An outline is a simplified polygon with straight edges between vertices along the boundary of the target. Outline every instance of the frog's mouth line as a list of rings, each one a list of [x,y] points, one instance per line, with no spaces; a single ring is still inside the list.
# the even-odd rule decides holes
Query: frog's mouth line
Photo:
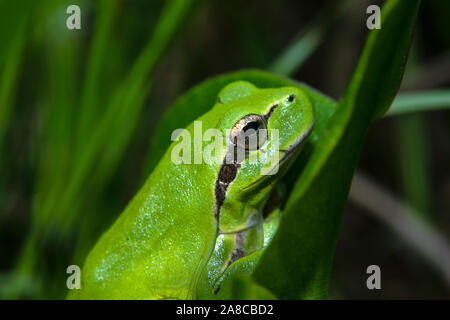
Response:
[[[258,183],[263,180],[273,175],[269,174],[272,172],[284,162],[288,160],[299,148],[306,139],[311,133],[314,126],[314,122],[312,122],[312,123],[305,132],[296,139],[293,144],[292,144],[286,149],[280,149],[279,151],[283,153],[282,157],[278,160],[278,162],[273,165],[270,169],[267,174],[261,176],[257,179],[251,183],[241,188],[243,190],[247,189]]]
[[[291,145],[285,150],[280,149],[281,152],[283,152],[283,156],[282,157],[278,163],[279,164],[283,162],[292,156],[295,152],[302,144],[311,133],[315,122],[313,121],[306,131]]]

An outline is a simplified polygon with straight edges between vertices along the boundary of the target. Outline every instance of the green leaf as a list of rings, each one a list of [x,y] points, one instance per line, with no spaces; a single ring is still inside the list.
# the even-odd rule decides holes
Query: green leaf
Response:
[[[346,202],[351,181],[363,142],[370,125],[375,118],[384,113],[395,97],[401,81],[413,31],[415,18],[419,7],[419,0],[390,0],[382,9],[382,29],[371,31],[358,64],[337,111],[327,122],[326,129],[321,132],[301,175],[297,181],[289,199],[277,234],[262,258],[254,274],[255,280],[280,298],[285,299],[303,299],[326,298],[335,247],[339,231],[341,218]]]

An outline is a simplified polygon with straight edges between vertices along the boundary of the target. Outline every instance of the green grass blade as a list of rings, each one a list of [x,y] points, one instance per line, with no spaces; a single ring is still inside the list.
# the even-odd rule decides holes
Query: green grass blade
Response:
[[[323,24],[319,24],[311,26],[300,35],[294,41],[274,62],[268,69],[269,71],[283,75],[292,75],[309,57],[319,46],[322,42],[325,32]]]
[[[25,27],[20,28],[24,30],[18,31],[18,35],[14,41],[8,51],[8,53],[5,59],[5,65],[4,70],[2,70],[0,81],[0,147],[1,149],[2,140],[10,118],[15,98],[15,90],[17,86],[17,81],[19,74],[23,50],[25,42],[24,40],[25,36]]]
[[[104,68],[105,55],[108,55],[108,45],[111,40],[114,21],[118,6],[118,0],[102,0],[98,2],[98,9],[99,14],[94,33],[90,51],[89,59],[86,68],[86,74],[83,83],[83,87],[78,120],[77,141],[77,150],[79,150],[84,146],[81,144],[87,140],[98,116],[104,109],[98,106],[104,93],[101,89],[101,82],[106,80],[102,78],[102,72]]]
[[[417,91],[409,93],[400,93],[397,97],[385,116],[391,116],[417,112],[430,111],[437,110],[446,109],[450,108],[450,89],[435,89],[437,90]]]
[[[57,3],[48,1],[47,5],[33,12],[33,18],[40,17],[44,11],[51,18],[37,25],[45,31],[47,36],[42,44],[45,48],[43,65],[48,68],[41,79],[46,86],[40,87],[38,98],[40,102],[42,110],[39,115],[42,128],[36,142],[39,150],[35,186],[35,192],[37,196],[33,199],[30,230],[12,276],[26,277],[34,281],[33,285],[35,288],[41,279],[40,274],[33,273],[42,253],[42,244],[40,240],[45,238],[47,231],[56,223],[64,219],[64,212],[58,212],[51,217],[46,209],[50,206],[55,205],[53,201],[63,189],[67,177],[68,165],[71,155],[73,120],[75,113],[77,72],[79,59],[79,46],[80,34],[71,32],[66,29],[56,29],[55,25],[65,25],[64,16],[59,15]],[[17,297],[22,294],[24,288],[18,287],[15,292],[11,292],[9,298]]]
[[[423,114],[410,114],[394,119],[395,125],[395,138],[398,151],[396,158],[397,176],[401,184],[402,192],[404,201],[413,209],[410,213],[418,214],[422,221],[431,223],[433,219],[431,204],[432,195],[430,181],[430,172],[428,164],[428,159],[429,155],[426,126],[426,120]],[[409,60],[406,66],[405,75],[402,87],[407,83],[413,83],[414,79],[420,78],[419,70],[418,57],[419,50],[417,42],[413,42],[410,51]]]
[[[149,90],[149,78],[157,62],[163,54],[173,36],[180,26],[195,1],[172,0],[166,5],[157,23],[154,33],[134,64],[123,83],[116,91],[107,110],[92,137],[88,140],[78,159],[74,169],[73,178],[60,205],[65,208],[72,204],[86,179],[94,178],[100,180],[107,178],[120,159],[135,127]],[[90,171],[96,166],[95,172]],[[92,173],[95,177],[88,177]],[[122,130],[117,130],[118,126]]]
[[[104,166],[108,166],[110,159],[110,149],[114,149],[114,160],[116,161],[121,154],[135,124],[124,124],[123,121],[136,122],[137,114],[143,105],[143,95],[149,93],[146,88],[148,84],[147,79],[167,45],[170,39],[184,17],[191,2],[176,0],[168,3],[157,24],[155,31],[150,40],[140,55],[123,83],[116,91],[106,112],[102,117],[95,131],[87,141],[83,141],[84,146],[80,154],[74,154],[73,166],[68,177],[63,194],[53,198],[58,201],[52,201],[52,205],[48,206],[43,214],[50,215],[56,211],[66,212],[64,219],[53,225],[64,235],[76,219],[76,212],[73,208],[79,203],[78,196],[84,184],[91,176],[93,167],[97,166],[96,175],[107,170]],[[125,130],[116,130],[117,122],[122,122],[121,127]]]
[[[323,41],[327,32],[331,29],[337,17],[344,13],[351,1],[345,0],[338,3],[334,1],[330,2],[326,8],[312,21],[293,40],[279,55],[268,68],[268,71],[287,76],[287,75],[291,75],[300,68],[303,63],[313,54]]]
[[[397,123],[396,127],[399,141],[398,169],[402,185],[405,202],[413,208],[420,216],[424,221],[431,222],[433,219],[431,212],[431,198],[429,174],[428,157],[429,153],[426,138],[427,134],[424,118],[419,114],[410,114],[397,119]]]
[[[36,190],[38,195],[34,204],[33,221],[30,233],[15,269],[17,275],[32,275],[36,282],[50,276],[47,271],[40,271],[39,258],[47,247],[49,239],[55,240],[70,251],[70,237],[74,235],[73,227],[80,217],[84,185],[92,179],[100,177],[105,181],[123,155],[123,151],[139,118],[139,113],[144,104],[144,99],[148,94],[149,78],[156,64],[163,55],[176,30],[180,27],[194,1],[172,0],[166,4],[153,33],[131,68],[125,79],[108,99],[103,92],[93,92],[99,87],[99,83],[110,79],[102,79],[100,61],[107,45],[100,37],[108,37],[114,15],[114,7],[108,7],[97,30],[98,34],[88,64],[92,69],[85,74],[85,78],[94,89],[81,86],[87,91],[83,97],[86,108],[95,107],[100,96],[102,104],[106,99],[107,109],[103,114],[87,112],[85,121],[86,127],[95,118],[95,129],[85,135],[77,136],[76,126],[79,119],[77,106],[79,102],[76,86],[77,78],[79,67],[73,67],[77,57],[82,57],[77,50],[77,41],[71,41],[68,45],[63,36],[58,43],[58,48],[51,47],[53,60],[48,77],[52,86],[45,101],[45,112],[48,116],[44,122],[44,141]],[[76,35],[82,33],[69,31],[63,28],[64,34]],[[52,29],[57,36],[61,36],[61,27]],[[42,291],[43,296],[47,297],[53,293],[47,287],[46,292]],[[54,8],[61,14],[63,5]],[[104,1],[103,6],[110,6],[110,2]],[[58,19],[65,19],[65,15],[59,14]],[[17,288],[16,296],[20,295],[21,288]],[[65,26],[64,22],[57,21],[58,25]],[[105,185],[96,184],[100,189]],[[55,260],[53,267],[59,264]],[[79,147],[75,148],[75,141]]]
[[[22,0],[19,0],[12,4],[4,0],[0,5],[0,12],[4,13],[0,26],[0,37],[2,41],[0,44],[0,156],[3,148],[1,148],[4,135],[9,123],[16,97],[16,91],[20,74],[21,64],[27,37],[27,31],[30,13],[34,5],[29,4]]]

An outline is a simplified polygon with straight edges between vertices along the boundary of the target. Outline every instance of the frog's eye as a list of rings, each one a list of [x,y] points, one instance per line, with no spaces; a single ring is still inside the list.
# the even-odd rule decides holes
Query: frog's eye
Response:
[[[231,130],[230,137],[232,143],[237,146],[243,148],[247,150],[256,150],[260,148],[264,143],[267,139],[267,126],[266,121],[263,116],[255,114],[250,114],[245,116],[239,120],[235,123]]]

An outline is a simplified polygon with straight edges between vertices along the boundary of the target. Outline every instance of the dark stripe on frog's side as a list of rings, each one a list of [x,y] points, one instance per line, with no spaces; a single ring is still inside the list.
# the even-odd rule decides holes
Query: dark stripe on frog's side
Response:
[[[226,164],[227,155],[224,157],[223,163],[219,171],[218,177],[215,183],[215,192],[216,204],[214,212],[214,216],[218,224],[219,223],[220,209],[225,199],[227,189],[229,185],[235,178],[240,167],[240,163],[236,161],[235,157],[233,157],[234,161],[230,164]],[[264,116],[264,117],[267,122],[276,107],[277,108],[279,104],[275,104],[270,107],[268,111]],[[236,155],[236,146],[232,146],[231,150],[228,150],[227,149],[227,154],[231,151]],[[218,102],[221,103],[220,98],[218,98]]]
[[[219,222],[219,217],[220,209],[225,199],[226,191],[229,185],[235,178],[240,165],[237,163],[228,164],[224,163],[220,168],[218,177],[215,184],[215,190],[216,206],[214,212],[214,216],[217,222]]]

